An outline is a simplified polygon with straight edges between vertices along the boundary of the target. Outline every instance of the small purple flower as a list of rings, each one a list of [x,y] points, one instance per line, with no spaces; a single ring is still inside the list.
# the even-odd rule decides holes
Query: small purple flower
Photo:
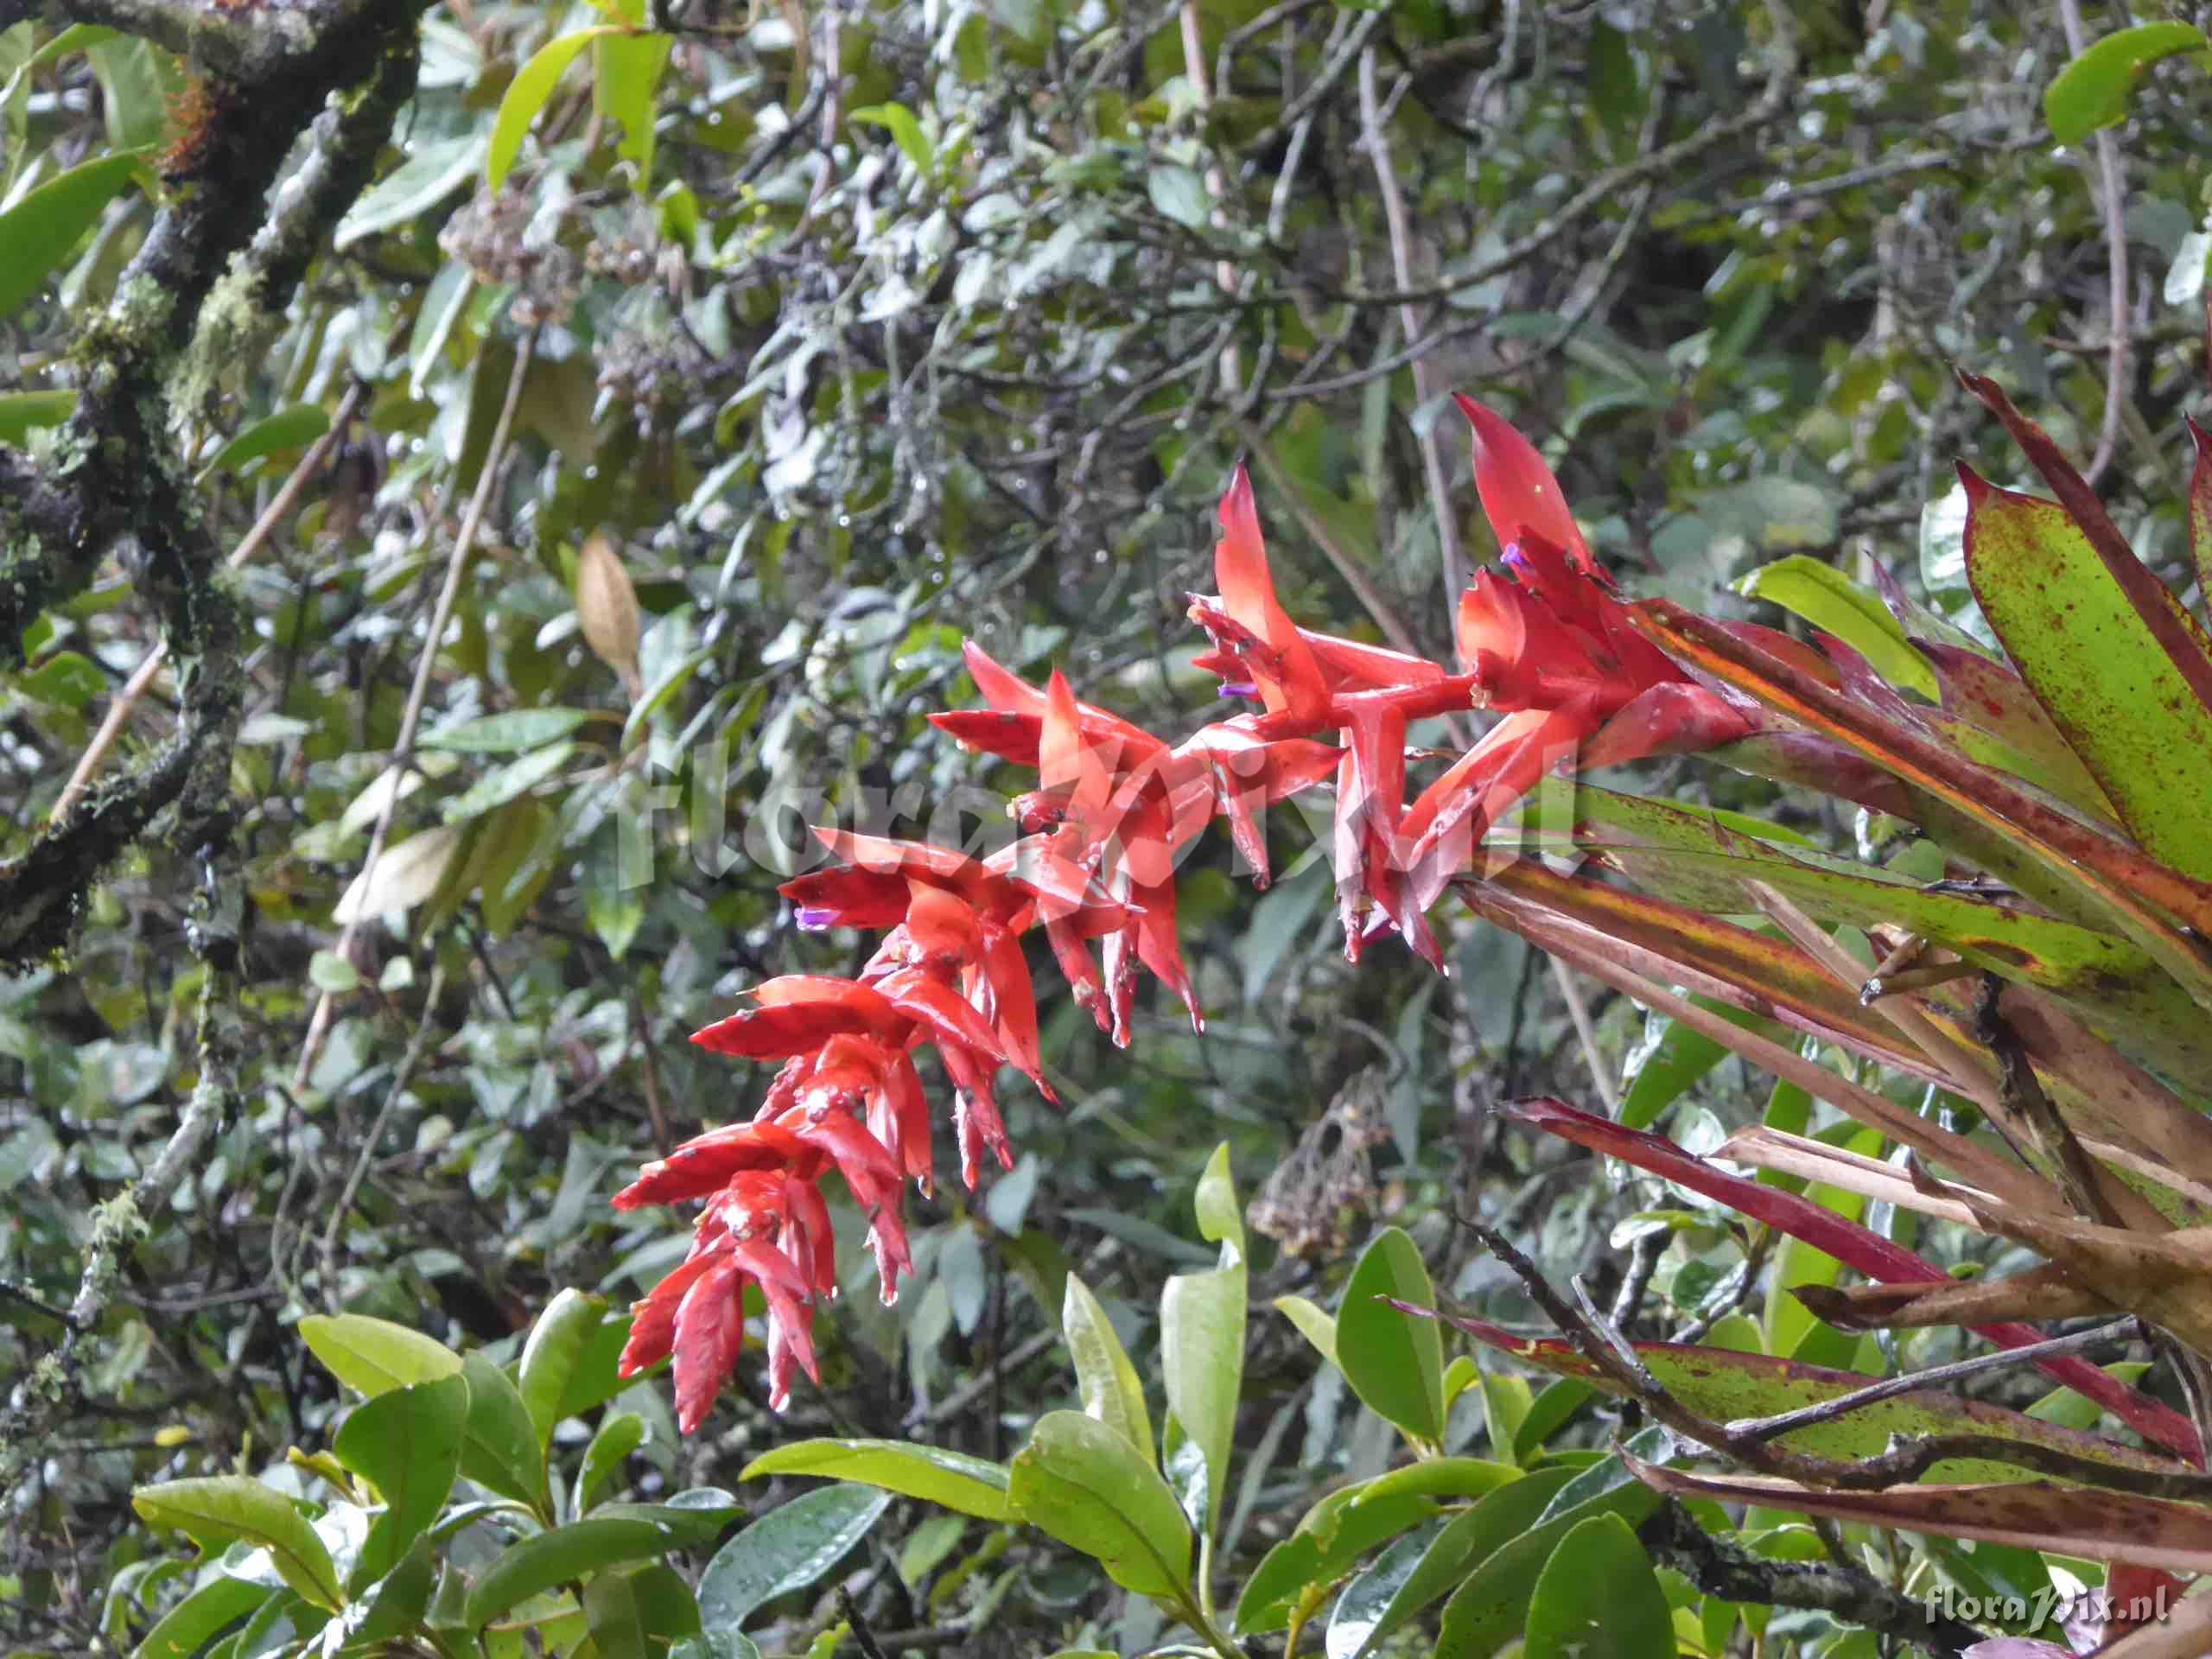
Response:
[[[836,914],[835,911],[825,907],[802,906],[797,909],[796,924],[801,931],[826,931],[836,925]]]
[[[1217,696],[1223,698],[1236,697],[1256,698],[1259,693],[1256,683],[1250,681],[1224,681],[1217,690]]]

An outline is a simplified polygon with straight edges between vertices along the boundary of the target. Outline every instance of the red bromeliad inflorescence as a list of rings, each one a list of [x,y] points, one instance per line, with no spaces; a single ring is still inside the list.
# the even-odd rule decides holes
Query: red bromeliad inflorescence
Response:
[[[1472,428],[1478,492],[1503,551],[1504,573],[1481,572],[1464,594],[1458,620],[1459,669],[1296,626],[1275,597],[1249,480],[1239,467],[1221,505],[1216,596],[1193,596],[1190,612],[1214,647],[1199,661],[1253,708],[1173,745],[1077,697],[1058,672],[1040,690],[968,645],[966,664],[988,707],[930,717],[961,744],[1039,771],[1041,786],[1012,804],[1022,839],[982,861],[931,845],[826,830],[815,832],[839,864],[785,885],[802,927],[888,930],[857,979],[788,975],[753,988],[750,1006],[693,1036],[715,1052],[783,1063],[754,1118],[705,1132],[651,1164],[613,1201],[619,1209],[704,1199],[688,1259],[635,1306],[624,1376],[673,1355],[679,1422],[687,1433],[702,1420],[741,1353],[747,1283],[764,1299],[771,1401],[780,1408],[798,1370],[817,1375],[810,1324],[817,1302],[835,1294],[834,1242],[820,1181],[834,1167],[865,1214],[887,1302],[912,1264],[900,1210],[906,1182],[931,1189],[932,1126],[915,1051],[931,1046],[952,1088],[963,1181],[974,1187],[985,1154],[1013,1162],[993,1083],[1010,1065],[1052,1098],[1039,1055],[1035,995],[1020,936],[1039,926],[1077,1000],[1117,1045],[1128,1045],[1140,965],[1202,1018],[1177,937],[1174,868],[1179,854],[1217,815],[1261,886],[1268,880],[1262,809],[1333,776],[1338,800],[1332,848],[1348,956],[1389,930],[1441,970],[1444,957],[1425,915],[1452,880],[1472,868],[1484,833],[1545,773],[1723,744],[1760,729],[1761,715],[1732,693],[1700,683],[1635,631],[1537,452],[1500,416],[1462,397]],[[1408,723],[1475,709],[1504,717],[1408,804]]]

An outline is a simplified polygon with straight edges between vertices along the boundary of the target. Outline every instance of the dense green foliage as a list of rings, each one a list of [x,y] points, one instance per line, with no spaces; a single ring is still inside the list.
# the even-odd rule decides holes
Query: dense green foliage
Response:
[[[1233,461],[1250,461],[1284,603],[1303,621],[1449,658],[1449,597],[1490,555],[1447,391],[1475,391],[1544,445],[1594,545],[1632,593],[1778,621],[1730,584],[1786,552],[1856,576],[1875,561],[1948,616],[1967,601],[1952,459],[2029,477],[1951,362],[1996,373],[2091,469],[2136,550],[2189,593],[2180,412],[2197,378],[2205,258],[2199,68],[2128,58],[2125,124],[2063,149],[2044,92],[2069,54],[2058,16],[1980,4],[1174,4],[606,5],[302,3],[287,46],[252,5],[196,31],[164,0],[0,4],[0,1631],[26,1653],[127,1652],[181,1590],[174,1552],[130,1507],[143,1484],[240,1473],[327,1497],[284,1448],[346,1456],[351,1377],[302,1332],[307,1316],[373,1316],[505,1363],[564,1287],[627,1303],[683,1254],[686,1217],[605,1205],[637,1161],[755,1104],[762,1082],[684,1041],[769,974],[855,969],[861,946],[798,932],[775,887],[810,860],[810,821],[993,846],[1024,775],[965,758],[921,717],[969,701],[961,638],[1166,733],[1198,723],[1185,590],[1209,587],[1213,505]],[[1561,1283],[1581,1271],[1640,1338],[1767,1313],[1769,1352],[1826,1329],[1764,1286],[1723,1224],[1489,1115],[1517,1094],[1618,1098],[1698,1151],[1770,1109],[1770,1080],[1448,908],[1449,982],[1389,946],[1347,968],[1329,915],[1325,809],[1273,814],[1278,882],[1255,901],[1216,837],[1181,868],[1183,937],[1210,1023],[1153,1001],[1128,1054],[1050,998],[1044,1052],[1066,1111],[1008,1092],[1014,1171],[909,1206],[918,1273],[890,1309],[855,1262],[819,1326],[825,1382],[773,1417],[751,1357],[702,1434],[679,1439],[662,1382],[532,1419],[536,1522],[726,1490],[755,1516],[799,1485],[738,1479],[755,1456],[809,1436],[912,1440],[996,1462],[1071,1402],[1062,1323],[1084,1285],[1083,1405],[1121,1343],[1158,1408],[1160,1283],[1217,1257],[1189,1238],[1190,1195],[1217,1142],[1263,1216],[1216,1587],[1249,1586],[1331,1484],[1382,1474],[1408,1435],[1521,1469],[1549,1441],[1591,1462],[1620,1419],[1513,1373],[1458,1371],[1442,1433],[1385,1409],[1309,1348],[1372,1225],[1395,1219],[1446,1295],[1509,1323],[1535,1311],[1450,1212],[1484,1215]],[[866,1620],[981,1653],[1142,1648],[1170,1617],[1032,1531],[906,1504],[805,1517],[865,1541],[849,1583]],[[1760,813],[1843,854],[1885,852],[1882,821],[1689,760],[1647,763],[1641,793]],[[827,1562],[742,1609],[785,1649],[848,1614],[816,1584]],[[666,1581],[635,1554],[590,1628],[682,1632]],[[1974,1558],[1878,1535],[1898,1584],[1973,1583]],[[1920,1249],[1948,1266],[2020,1267],[2006,1242],[1923,1224]],[[1807,1651],[1875,1652],[1842,1613],[1778,1614]],[[1669,1571],[1664,1592],[1719,1643],[1748,1630]],[[1621,1541],[1590,1514],[1573,1531],[1598,1573]],[[472,1572],[512,1544],[483,1526],[453,1544]],[[1903,1363],[1954,1357],[1948,1331],[1900,1338]],[[1777,1558],[1821,1544],[1795,1524],[1751,1541]],[[2116,239],[2124,346],[2108,403]],[[710,1538],[665,1544],[695,1585]]]

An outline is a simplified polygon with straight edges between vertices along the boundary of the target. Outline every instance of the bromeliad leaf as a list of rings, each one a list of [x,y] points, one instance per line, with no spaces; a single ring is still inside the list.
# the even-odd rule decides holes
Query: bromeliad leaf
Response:
[[[2108,1464],[2116,1471],[2183,1471],[2187,1465],[2107,1438],[2072,1430],[1989,1403],[1931,1389],[1880,1401],[1834,1421],[1794,1431],[1776,1440],[1786,1449],[1840,1460],[1877,1455],[1897,1436],[1967,1433],[2012,1440]],[[1638,1358],[1670,1394],[1702,1415],[1719,1422],[1773,1415],[1838,1397],[1880,1380],[1861,1373],[1810,1365],[1764,1354],[1661,1342],[1632,1343]],[[1573,1378],[1611,1395],[1619,1390],[1571,1344],[1561,1338],[1523,1337],[1479,1319],[1446,1314],[1446,1320],[1484,1345],[1563,1378]],[[1940,1482],[1995,1482],[2032,1478],[2018,1468],[1977,1458],[1938,1464],[1925,1478]]]

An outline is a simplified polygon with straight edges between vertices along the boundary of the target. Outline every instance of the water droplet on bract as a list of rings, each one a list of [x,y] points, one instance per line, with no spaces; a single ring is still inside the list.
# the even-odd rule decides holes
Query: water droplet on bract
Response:
[[[599,469],[596,465],[588,465],[584,470],[584,476],[588,480],[595,480],[599,475]]]
[[[849,514],[839,513],[836,522],[840,528],[849,528],[852,521]]]

